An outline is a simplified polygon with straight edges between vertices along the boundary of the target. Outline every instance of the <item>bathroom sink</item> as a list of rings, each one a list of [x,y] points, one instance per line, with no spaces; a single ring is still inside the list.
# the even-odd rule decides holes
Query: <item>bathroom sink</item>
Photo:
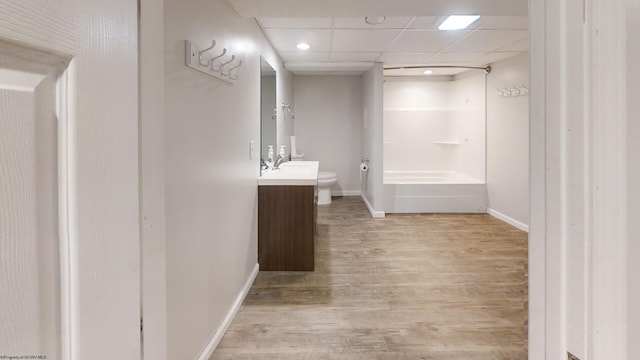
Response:
[[[275,170],[271,169],[263,173],[263,175],[258,178],[258,185],[316,185],[319,165],[319,161],[294,161],[281,164],[279,168]]]

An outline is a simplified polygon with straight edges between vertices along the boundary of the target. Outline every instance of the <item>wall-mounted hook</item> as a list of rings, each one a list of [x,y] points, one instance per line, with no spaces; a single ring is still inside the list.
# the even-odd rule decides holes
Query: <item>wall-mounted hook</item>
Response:
[[[216,69],[214,66],[216,60],[222,57],[227,53],[227,49],[225,48],[223,48],[222,52],[220,55],[216,56],[211,59],[211,70],[214,71],[218,72],[223,68],[219,67]]]
[[[229,67],[227,71],[228,75],[233,79],[236,79],[237,77],[238,76],[234,73],[235,74],[231,74],[231,71],[241,66],[242,64],[242,60],[239,60],[238,64],[234,66]]]
[[[229,61],[222,63],[221,62],[220,69],[219,68],[221,75],[228,77],[230,76],[230,73],[228,69],[225,72],[225,67],[230,64],[235,60],[235,55],[232,55],[231,59]]]
[[[237,78],[237,70],[242,64],[244,59],[238,59],[237,55],[232,55],[228,61],[225,61],[223,57],[229,53],[226,48],[221,47],[214,39],[209,46],[205,48],[201,48],[189,40],[185,40],[185,65],[190,68],[221,80],[230,84],[233,84]],[[215,55],[211,52],[217,45],[221,49],[217,51]],[[237,64],[233,64],[234,60],[238,60]]]
[[[207,67],[210,65],[211,61],[210,55],[206,53],[210,50],[213,49],[216,45],[216,41],[214,40],[212,40],[211,46],[205,49],[199,51],[199,64],[202,66]],[[207,55],[208,58],[206,62],[203,62],[202,59],[203,55]]]
[[[235,55],[232,55],[231,59],[223,63],[221,63],[221,67],[223,67],[231,63],[235,60]]]

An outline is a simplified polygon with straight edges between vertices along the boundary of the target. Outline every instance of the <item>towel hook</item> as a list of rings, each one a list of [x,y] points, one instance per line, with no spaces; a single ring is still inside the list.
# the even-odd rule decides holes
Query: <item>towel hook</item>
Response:
[[[211,61],[211,70],[216,72],[220,70],[221,68],[221,67],[217,69],[214,68],[214,64],[216,60],[222,57],[227,53],[227,49],[225,48],[224,47],[221,54],[217,56],[212,58]]]
[[[207,67],[210,65],[211,61],[210,55],[207,54],[208,51],[212,49],[216,46],[216,41],[214,40],[212,40],[211,46],[205,49],[199,51],[199,62],[200,66]],[[209,57],[208,61],[204,62],[202,60],[203,55],[205,55],[205,54]]]
[[[229,67],[228,72],[230,78],[234,80],[237,78],[237,74],[231,74],[231,71],[241,66],[242,64],[242,60],[239,60],[238,64],[234,66]]]

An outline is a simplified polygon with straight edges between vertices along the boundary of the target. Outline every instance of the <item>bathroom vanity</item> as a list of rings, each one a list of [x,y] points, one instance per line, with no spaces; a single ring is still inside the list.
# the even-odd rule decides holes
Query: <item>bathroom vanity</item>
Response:
[[[268,271],[314,271],[314,243],[316,231],[317,213],[317,176],[319,163],[315,161],[300,161],[281,164],[280,169],[267,171],[258,180],[258,262],[261,270]]]

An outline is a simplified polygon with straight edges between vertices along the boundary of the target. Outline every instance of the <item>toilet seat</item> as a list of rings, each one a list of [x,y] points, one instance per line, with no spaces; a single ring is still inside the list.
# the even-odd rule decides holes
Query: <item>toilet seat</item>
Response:
[[[329,180],[329,181],[333,180],[337,180],[337,174],[334,172],[330,172],[320,171],[322,172],[318,172],[318,179],[319,181],[323,180],[325,181]]]

